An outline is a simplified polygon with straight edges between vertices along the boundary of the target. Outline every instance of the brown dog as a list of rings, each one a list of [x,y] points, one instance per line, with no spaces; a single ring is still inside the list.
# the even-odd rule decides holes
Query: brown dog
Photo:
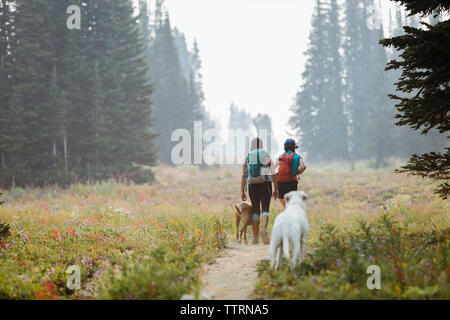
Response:
[[[244,243],[248,245],[247,237],[246,232],[247,234],[247,226],[251,225],[252,223],[252,207],[250,203],[248,202],[242,202],[238,205],[235,205],[236,211],[235,215],[236,221],[236,228],[237,232],[236,234],[236,238],[240,244],[242,241],[242,235],[244,235]],[[241,230],[239,230],[239,224],[242,219],[243,225],[243,226]]]

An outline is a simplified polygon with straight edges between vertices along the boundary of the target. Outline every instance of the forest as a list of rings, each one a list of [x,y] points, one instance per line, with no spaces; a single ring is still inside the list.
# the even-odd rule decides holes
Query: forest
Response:
[[[0,185],[4,187],[32,185],[38,186],[55,184],[66,185],[72,182],[124,178],[140,183],[152,181],[152,174],[148,167],[156,165],[158,160],[169,163],[170,147],[165,141],[174,128],[192,128],[192,120],[210,120],[202,103],[199,49],[195,42],[189,52],[182,33],[171,27],[167,13],[162,11],[160,2],[153,13],[155,20],[150,24],[145,1],[139,1],[139,15],[134,11],[132,1],[82,1],[81,6],[81,29],[75,30],[66,29],[66,10],[74,1],[5,1],[1,1],[0,54],[1,58],[0,79],[0,153],[1,157]]]
[[[132,180],[137,183],[153,181],[152,167],[160,163],[172,165],[171,152],[174,145],[170,135],[175,129],[184,128],[192,132],[194,121],[203,121],[203,129],[218,127],[204,102],[202,63],[198,43],[187,44],[183,32],[172,26],[163,0],[156,1],[152,8],[143,0],[137,3],[132,1],[92,0],[81,2],[81,26],[78,31],[65,28],[67,17],[66,9],[73,3],[67,0],[2,0],[0,6],[0,122],[0,187],[20,186],[67,185],[74,182],[104,180],[109,178]],[[399,6],[379,28],[371,28],[367,22],[374,13],[366,10],[377,2],[350,0],[341,3],[333,1],[317,1],[314,11],[304,71],[299,77],[300,86],[291,110],[286,128],[300,139],[302,152],[312,161],[346,161],[371,160],[376,168],[388,166],[388,158],[403,158],[430,151],[442,151],[449,143],[435,128],[422,135],[408,126],[396,127],[395,101],[387,96],[396,92],[395,84],[401,75],[399,70],[384,71],[388,62],[399,57],[400,52],[377,44],[383,37],[403,35],[403,26],[422,27],[419,15],[407,15]],[[268,149],[278,150],[279,144],[274,138],[270,114],[253,115],[231,102],[228,129],[266,129],[270,133]],[[422,22],[434,25],[443,19],[441,14]]]

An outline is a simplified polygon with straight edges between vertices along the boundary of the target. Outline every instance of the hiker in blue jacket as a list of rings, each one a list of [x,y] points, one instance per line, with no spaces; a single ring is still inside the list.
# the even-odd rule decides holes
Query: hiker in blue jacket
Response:
[[[278,187],[277,178],[271,158],[263,148],[263,141],[259,138],[254,138],[251,142],[250,151],[246,157],[243,167],[241,183],[241,196],[243,201],[247,200],[245,189],[245,184],[248,184],[248,191],[252,205],[253,215],[253,223],[252,225],[253,235],[252,243],[257,245],[259,236],[260,215],[262,215],[262,225],[261,234],[264,244],[269,244],[269,238],[267,229],[269,218],[270,203],[272,195],[275,199],[278,197]],[[274,184],[274,190],[272,194],[272,183]]]

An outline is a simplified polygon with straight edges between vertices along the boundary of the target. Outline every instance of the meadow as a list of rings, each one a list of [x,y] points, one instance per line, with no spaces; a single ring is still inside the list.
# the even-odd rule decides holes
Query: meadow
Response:
[[[190,167],[160,167],[155,171],[156,181],[150,185],[136,185],[124,182],[112,181],[84,185],[76,184],[66,189],[52,187],[8,190],[0,197],[7,202],[0,207],[0,223],[10,224],[9,232],[0,233],[0,299],[180,299],[183,294],[200,292],[203,265],[213,262],[227,242],[234,241],[233,204],[239,201],[240,169],[233,167],[216,167],[205,169]],[[450,270],[449,263],[450,221],[448,203],[432,194],[435,184],[431,181],[394,173],[392,169],[374,170],[359,162],[353,172],[347,163],[311,166],[301,179],[301,189],[308,193],[308,218],[310,222],[309,249],[305,263],[291,273],[285,263],[279,271],[271,271],[265,258],[257,264],[258,278],[255,288],[255,296],[262,299],[450,299]],[[369,290],[366,285],[368,265],[378,265],[381,270],[381,290]],[[67,268],[72,265],[80,266],[82,290],[67,289]],[[282,210],[278,201],[271,209],[271,221]]]

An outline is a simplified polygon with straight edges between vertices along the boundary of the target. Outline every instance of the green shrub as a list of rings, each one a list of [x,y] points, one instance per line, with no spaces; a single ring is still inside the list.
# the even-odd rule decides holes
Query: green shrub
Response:
[[[199,279],[197,270],[201,264],[201,256],[193,254],[196,246],[193,240],[190,244],[186,244],[180,252],[170,252],[168,248],[162,247],[156,248],[149,252],[149,255],[141,257],[135,257],[114,268],[111,268],[106,275],[102,278],[99,289],[99,294],[98,298],[103,299],[180,299],[182,295],[191,292],[198,284]]]
[[[11,235],[10,230],[10,225],[5,223],[1,223],[0,221],[0,240],[4,240],[5,239]],[[1,200],[0,201],[0,205],[4,204],[6,202]],[[0,197],[2,194],[3,193],[0,193]]]
[[[130,174],[131,178],[132,181],[137,184],[152,183],[150,182],[154,181],[154,175],[153,171],[149,169],[139,168],[135,170]]]
[[[0,223],[0,240],[4,240],[5,239],[11,235],[10,230],[10,225],[5,223]]]

